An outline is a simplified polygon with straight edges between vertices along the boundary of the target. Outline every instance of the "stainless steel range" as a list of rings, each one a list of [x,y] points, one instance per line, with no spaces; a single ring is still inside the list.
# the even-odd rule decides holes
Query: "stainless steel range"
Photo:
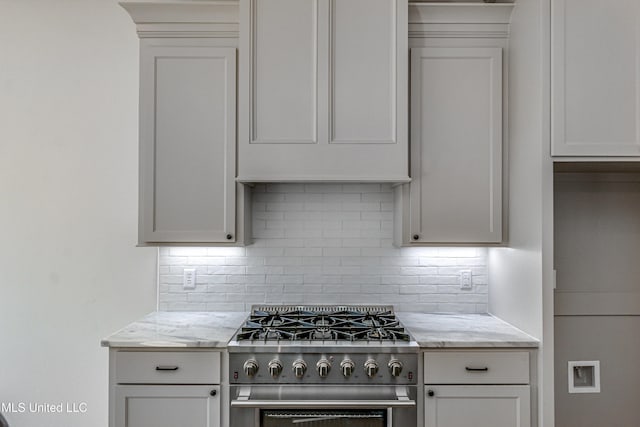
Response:
[[[231,387],[231,427],[277,427],[294,426],[309,427],[328,426],[337,427],[348,426],[379,427],[416,426],[416,380],[418,368],[418,347],[398,320],[390,306],[261,306],[253,308],[250,316],[229,344],[229,375]]]

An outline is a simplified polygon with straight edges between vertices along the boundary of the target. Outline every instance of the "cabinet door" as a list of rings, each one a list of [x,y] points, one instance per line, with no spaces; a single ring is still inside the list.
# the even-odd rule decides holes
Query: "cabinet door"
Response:
[[[157,46],[142,43],[141,52],[140,159],[140,213],[139,238],[141,242],[231,242],[235,240],[235,166],[236,52],[234,48],[179,46]]]
[[[426,385],[425,390],[425,427],[459,427],[463,426],[484,427],[530,427],[531,422],[530,399],[530,386],[436,386]]]
[[[636,0],[552,0],[552,155],[563,156],[640,156],[640,3]]]
[[[411,163],[412,181],[410,185],[410,241],[414,243],[486,243],[501,242],[502,236],[502,48],[471,47],[467,48],[445,47],[411,48]]]
[[[116,386],[115,427],[174,427],[178,426],[193,427],[220,427],[220,386],[129,386]]]
[[[408,8],[406,0],[241,0],[240,5],[240,31],[239,141],[238,178],[242,181],[408,181],[407,102],[407,20]]]

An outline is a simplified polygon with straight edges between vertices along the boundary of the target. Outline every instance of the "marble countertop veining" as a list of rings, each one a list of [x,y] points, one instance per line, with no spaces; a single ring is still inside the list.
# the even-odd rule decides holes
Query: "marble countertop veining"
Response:
[[[486,348],[511,347],[536,348],[540,345],[538,340],[506,322],[490,314],[433,314],[406,312],[396,312],[398,318],[422,348]]]
[[[107,347],[191,347],[226,348],[227,344],[248,316],[247,312],[153,312],[123,328],[101,341],[101,345]]]
[[[248,316],[247,312],[153,312],[139,320],[135,321],[101,341],[104,347],[181,347],[226,348],[228,343]],[[436,314],[409,312],[397,312],[397,316],[421,348],[486,348],[511,347],[534,348],[539,346],[538,340],[500,319],[488,314]]]

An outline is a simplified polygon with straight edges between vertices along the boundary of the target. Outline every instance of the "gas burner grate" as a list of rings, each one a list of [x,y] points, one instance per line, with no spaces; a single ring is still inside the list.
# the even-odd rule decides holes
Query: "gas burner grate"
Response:
[[[263,306],[255,307],[245,325],[241,328],[236,337],[237,340],[268,341],[379,341],[410,341],[410,337],[395,316],[392,307],[376,306]]]

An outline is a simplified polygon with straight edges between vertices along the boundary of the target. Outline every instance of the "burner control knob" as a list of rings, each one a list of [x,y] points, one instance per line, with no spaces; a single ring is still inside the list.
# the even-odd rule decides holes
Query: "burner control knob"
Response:
[[[348,359],[344,359],[341,363],[340,366],[342,371],[342,375],[346,378],[350,377],[352,374],[355,366],[352,360]]]
[[[282,371],[282,365],[279,360],[275,359],[269,362],[268,366],[268,370],[271,376],[275,378],[279,376]]]
[[[331,364],[327,359],[323,358],[318,361],[316,366],[317,368],[318,373],[321,378],[326,378],[328,375],[331,368]]]
[[[403,365],[399,360],[395,359],[391,359],[388,364],[388,367],[392,377],[399,377],[402,371],[403,367]]]
[[[371,378],[375,377],[377,373],[379,368],[378,364],[375,360],[371,359],[369,359],[365,362],[364,366],[366,374],[369,378]]]
[[[293,362],[293,371],[295,376],[300,379],[304,377],[307,367],[306,363],[301,359],[297,359],[297,360]]]
[[[249,377],[254,377],[258,371],[259,367],[258,362],[254,359],[250,359],[245,362],[243,367],[244,369],[245,374]]]

